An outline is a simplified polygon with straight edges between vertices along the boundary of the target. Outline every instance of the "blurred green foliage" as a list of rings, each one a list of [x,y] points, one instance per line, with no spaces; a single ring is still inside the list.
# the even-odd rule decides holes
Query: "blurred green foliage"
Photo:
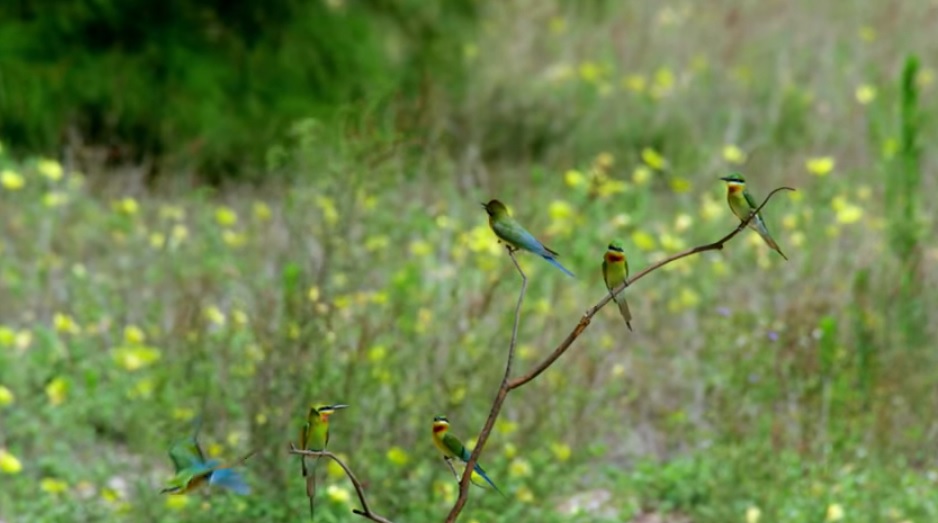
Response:
[[[308,507],[297,460],[286,453],[310,402],[346,402],[352,406],[333,417],[331,449],[345,457],[363,481],[374,509],[398,521],[439,521],[453,501],[456,485],[429,442],[432,416],[445,413],[465,441],[481,427],[502,372],[519,282],[514,268],[492,236],[478,202],[497,196],[579,276],[574,282],[533,256],[520,256],[530,282],[521,321],[516,369],[527,370],[569,333],[586,308],[605,295],[598,266],[609,239],[623,238],[633,271],[689,246],[715,240],[736,226],[717,178],[732,169],[744,172],[757,199],[779,184],[799,188],[774,198],[763,214],[790,261],[786,263],[748,230],[719,251],[681,260],[627,289],[636,331],[629,334],[613,309],[601,311],[569,352],[535,381],[511,394],[481,461],[509,499],[473,488],[464,521],[620,521],[655,512],[675,522],[918,522],[938,519],[936,324],[936,206],[938,179],[924,175],[933,163],[923,145],[934,141],[936,40],[922,37],[924,1],[905,3],[885,18],[874,0],[801,6],[728,0],[704,9],[687,2],[516,2],[472,2],[462,15],[427,3],[344,3],[344,13],[390,5],[428,11],[396,21],[362,15],[362,24],[387,23],[441,39],[416,70],[401,61],[361,61],[391,76],[387,93],[329,115],[300,111],[266,115],[263,103],[248,111],[276,139],[244,138],[237,159],[257,156],[263,185],[147,188],[132,171],[79,172],[71,162],[0,152],[0,517],[6,521],[280,521],[305,519]],[[204,416],[203,443],[223,460],[261,449],[244,467],[255,493],[243,498],[216,492],[171,498],[156,494],[172,471],[165,451],[199,413]],[[335,469],[321,471],[319,509],[323,521],[348,521],[355,496]],[[202,111],[240,119],[222,105],[192,103],[191,110],[165,115],[168,121]],[[426,21],[463,16],[476,32],[459,33]],[[923,321],[908,321],[900,312],[910,288]],[[291,28],[296,19],[274,10],[264,16]],[[276,80],[251,78],[267,89],[281,89]],[[454,63],[434,64],[456,48]],[[907,224],[916,235],[896,237]]]
[[[0,64],[0,135],[14,151],[47,151],[67,144],[109,147],[114,161],[138,161],[143,157],[159,158],[163,170],[195,166],[214,179],[256,172],[265,147],[278,139],[282,129],[294,119],[311,116],[330,120],[349,104],[384,103],[394,97],[415,103],[429,87],[457,84],[462,75],[461,36],[475,24],[476,2],[455,0],[442,6],[414,0],[241,2],[173,0],[164,2],[110,0],[100,1],[68,0],[52,2],[4,2],[0,8],[0,48],[5,49]]]

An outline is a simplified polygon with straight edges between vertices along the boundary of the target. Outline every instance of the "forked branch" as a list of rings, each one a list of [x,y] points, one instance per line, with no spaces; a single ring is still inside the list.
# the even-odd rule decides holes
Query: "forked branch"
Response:
[[[510,389],[510,382],[522,306],[526,292],[527,278],[516,258],[512,249],[508,248],[509,255],[522,279],[522,283],[515,310],[512,332],[509,344],[505,373],[493,403],[488,417],[477,439],[476,443],[464,470],[459,485],[459,495],[445,521],[451,523],[455,521],[463,509],[468,498],[468,493],[471,481],[472,472],[487,441],[504,402]]]
[[[445,521],[449,523],[455,522],[464,507],[467,500],[472,471],[485,444],[509,392],[528,383],[537,377],[559,359],[590,324],[592,317],[616,295],[631,284],[666,265],[689,256],[711,250],[722,250],[726,243],[746,228],[747,226],[776,193],[784,190],[795,191],[789,187],[779,187],[769,193],[758,207],[732,231],[717,241],[692,248],[670,256],[643,269],[608,293],[604,293],[603,298],[587,311],[566,338],[546,357],[525,374],[511,379],[511,373],[520,319],[520,312],[526,289],[527,279],[510,248],[509,254],[522,279],[522,285],[515,311],[514,322],[510,341],[505,374],[493,403],[488,417],[479,435],[475,446],[460,481],[459,495]]]
[[[611,300],[613,296],[640,279],[670,263],[689,256],[712,250],[722,250],[725,244],[743,230],[770,200],[774,195],[784,190],[795,191],[795,189],[783,186],[775,189],[769,193],[759,206],[731,232],[714,242],[694,247],[670,256],[651,265],[642,270],[603,296],[594,306],[587,310],[578,323],[570,333],[551,353],[524,375],[516,377],[509,382],[509,390],[515,389],[529,382],[538,376],[554,363],[564,353],[589,325],[594,315]]]
[[[371,511],[364,494],[364,489],[361,483],[347,465],[336,455],[328,451],[316,451],[297,449],[291,442],[290,449],[290,454],[314,457],[326,457],[331,459],[337,463],[343,470],[352,483],[355,489],[361,505],[361,509],[353,509],[353,513],[369,520],[379,523],[392,523],[390,520]]]

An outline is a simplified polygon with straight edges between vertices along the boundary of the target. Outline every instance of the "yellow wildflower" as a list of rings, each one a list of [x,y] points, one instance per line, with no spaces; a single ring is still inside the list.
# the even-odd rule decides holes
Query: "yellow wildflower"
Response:
[[[69,487],[67,483],[61,480],[52,478],[43,478],[40,482],[40,486],[41,490],[50,494],[58,494],[67,491]]]
[[[21,472],[22,468],[22,464],[18,458],[3,448],[0,448],[0,472],[12,475]]]
[[[549,29],[552,34],[556,35],[560,35],[566,32],[567,26],[566,20],[564,17],[555,15],[550,18],[549,23]]]
[[[69,314],[55,313],[53,319],[54,328],[59,332],[71,334],[77,334],[81,332],[81,328]]]
[[[737,146],[732,144],[728,144],[723,147],[722,154],[724,159],[727,163],[740,165],[746,162],[748,156]]]
[[[227,227],[234,225],[237,221],[237,215],[235,211],[229,207],[225,206],[219,206],[215,212],[215,217],[216,221],[220,226]]]
[[[45,391],[51,405],[57,406],[64,402],[68,391],[69,385],[65,379],[61,377],[56,377],[47,384],[45,388]]]
[[[602,77],[602,70],[599,65],[590,61],[588,61],[581,64],[578,71],[581,79],[588,83],[595,83]]]
[[[238,233],[231,230],[227,229],[222,232],[222,238],[224,243],[229,246],[233,248],[238,248],[246,244],[247,240],[246,234],[242,233]]]
[[[133,197],[125,197],[112,203],[113,209],[118,212],[129,216],[137,213],[139,209],[139,204]]]
[[[875,99],[877,92],[876,88],[868,84],[862,84],[856,88],[855,93],[855,97],[858,103],[862,105],[867,105]]]
[[[145,335],[143,331],[138,327],[134,325],[129,325],[124,328],[124,336],[125,342],[131,345],[137,345],[142,344],[145,340]]]
[[[576,170],[568,170],[564,175],[564,180],[566,185],[573,188],[585,186],[587,182],[586,178],[580,171]]]
[[[927,67],[923,67],[918,73],[916,77],[916,82],[919,87],[924,88],[928,87],[934,82],[935,74],[934,70]]]
[[[623,79],[622,83],[625,88],[635,93],[643,93],[647,87],[647,80],[645,76],[640,74],[630,74]]]
[[[115,349],[112,356],[114,360],[119,366],[128,371],[132,372],[153,364],[161,358],[161,354],[159,350],[155,348],[144,346],[131,346],[127,347],[119,347]]]
[[[829,505],[826,512],[825,521],[830,522],[834,522],[842,520],[844,517],[844,509],[840,504],[834,503]]]
[[[513,444],[509,442],[505,444],[503,448],[503,452],[506,458],[510,459],[514,458],[517,454],[517,447]]]
[[[669,181],[672,191],[678,194],[688,192],[692,187],[690,182],[687,178],[675,176]]]
[[[189,500],[189,496],[181,495],[171,495],[166,497],[165,503],[166,507],[174,510],[179,510],[183,508],[187,505]]]
[[[509,476],[517,478],[530,476],[532,472],[532,468],[529,462],[522,458],[516,458],[509,464]]]
[[[0,184],[6,189],[10,191],[15,191],[24,187],[25,183],[24,177],[15,171],[8,169],[4,169],[0,175]]]
[[[653,98],[658,99],[668,96],[673,91],[675,83],[675,77],[673,72],[666,67],[660,67],[655,73],[653,82],[650,93]]]
[[[761,517],[761,510],[755,506],[751,506],[746,509],[745,518],[745,523],[758,523]]]
[[[693,223],[693,219],[690,215],[683,213],[678,215],[675,221],[675,232],[681,232],[689,228]]]
[[[519,502],[526,503],[532,503],[535,499],[533,492],[526,486],[522,485],[516,492],[516,497]]]
[[[408,464],[410,458],[407,452],[402,448],[398,446],[393,446],[387,451],[386,455],[387,459],[392,463],[398,466],[404,466]]]
[[[324,196],[318,196],[315,202],[316,206],[321,210],[324,219],[327,225],[335,225],[339,219],[339,213],[333,200]]]
[[[570,457],[572,453],[570,446],[565,443],[560,442],[556,442],[551,444],[551,450],[553,454],[558,461],[563,462],[567,461]]]
[[[821,157],[809,158],[806,162],[806,167],[809,172],[818,176],[824,176],[830,173],[835,166],[835,161],[833,157],[827,156]]]
[[[264,202],[257,201],[253,203],[252,208],[253,214],[256,220],[262,222],[267,221],[271,218],[272,212],[268,205]]]
[[[41,201],[44,206],[52,208],[61,206],[67,203],[69,198],[66,194],[60,191],[51,191],[42,195]]]
[[[15,402],[15,398],[11,390],[4,385],[0,385],[0,407],[5,407]]]
[[[641,158],[648,166],[656,170],[664,170],[667,166],[667,160],[658,152],[654,148],[646,147],[641,152]]]
[[[433,250],[433,246],[431,243],[424,240],[415,240],[410,243],[409,250],[412,255],[418,257],[423,257],[432,254]]]
[[[635,168],[632,174],[632,180],[635,185],[643,185],[649,181],[653,172],[647,167],[642,165]]]
[[[351,494],[347,488],[341,487],[334,485],[329,485],[326,490],[326,495],[331,501],[342,504],[348,504],[351,500]]]
[[[207,319],[212,323],[218,326],[223,326],[226,322],[226,317],[224,313],[216,306],[213,305],[206,308],[204,312]]]
[[[640,249],[644,251],[652,251],[656,246],[656,242],[653,236],[646,232],[642,231],[634,231],[631,236],[632,243],[636,245]]]
[[[38,172],[49,180],[54,182],[60,180],[63,175],[63,169],[61,165],[58,161],[50,159],[42,159],[37,162],[36,168]]]

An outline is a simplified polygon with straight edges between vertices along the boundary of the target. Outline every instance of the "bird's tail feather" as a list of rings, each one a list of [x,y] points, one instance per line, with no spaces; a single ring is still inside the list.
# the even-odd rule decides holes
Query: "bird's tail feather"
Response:
[[[618,306],[621,315],[625,321],[630,331],[633,330],[630,324],[632,317],[629,307],[625,298],[621,296],[612,295],[614,300]]]
[[[489,477],[487,475],[480,465],[476,462],[474,469],[475,473],[479,474],[493,489],[501,495],[505,496]]]
[[[226,468],[214,470],[210,479],[210,484],[231,490],[239,494],[245,495],[250,493],[250,489],[242,475],[232,469]]]
[[[778,244],[770,234],[763,220],[757,215],[755,219],[750,222],[750,224],[770,247],[777,252],[787,261],[788,259],[786,255],[781,250]]]
[[[320,460],[319,458],[315,458],[307,471],[306,479],[307,483],[306,487],[307,489],[307,495],[309,499],[310,515],[311,522],[314,520],[315,510],[316,482],[316,471]]]
[[[554,258],[550,256],[541,256],[546,260],[569,276],[575,278],[575,275],[563,266]]]

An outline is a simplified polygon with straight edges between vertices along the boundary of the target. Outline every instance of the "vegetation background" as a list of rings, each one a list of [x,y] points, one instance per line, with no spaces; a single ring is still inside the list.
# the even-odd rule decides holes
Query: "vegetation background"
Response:
[[[682,248],[716,239],[734,227],[718,177],[739,169],[758,198],[780,184],[799,188],[770,202],[765,217],[791,262],[785,262],[747,231],[721,251],[683,260],[628,289],[635,333],[608,307],[553,369],[511,396],[481,461],[509,499],[474,488],[464,521],[938,522],[938,291],[934,159],[926,147],[935,137],[938,2],[927,0],[897,2],[506,0],[345,0],[250,3],[121,0],[0,3],[0,521],[298,521],[307,519],[303,480],[286,449],[311,401],[352,404],[334,417],[331,445],[365,481],[375,510],[402,522],[440,521],[455,497],[456,484],[429,442],[431,417],[445,413],[466,440],[480,429],[502,373],[519,279],[489,230],[478,201],[498,196],[579,275],[574,281],[529,255],[520,259],[531,280],[520,329],[519,371],[552,349],[604,291],[598,267],[607,242],[623,238],[633,271]],[[211,454],[228,459],[261,448],[245,467],[253,495],[159,496],[171,469],[165,450],[204,414],[203,441]],[[320,484],[320,521],[349,521],[354,498],[344,477],[331,466]]]

